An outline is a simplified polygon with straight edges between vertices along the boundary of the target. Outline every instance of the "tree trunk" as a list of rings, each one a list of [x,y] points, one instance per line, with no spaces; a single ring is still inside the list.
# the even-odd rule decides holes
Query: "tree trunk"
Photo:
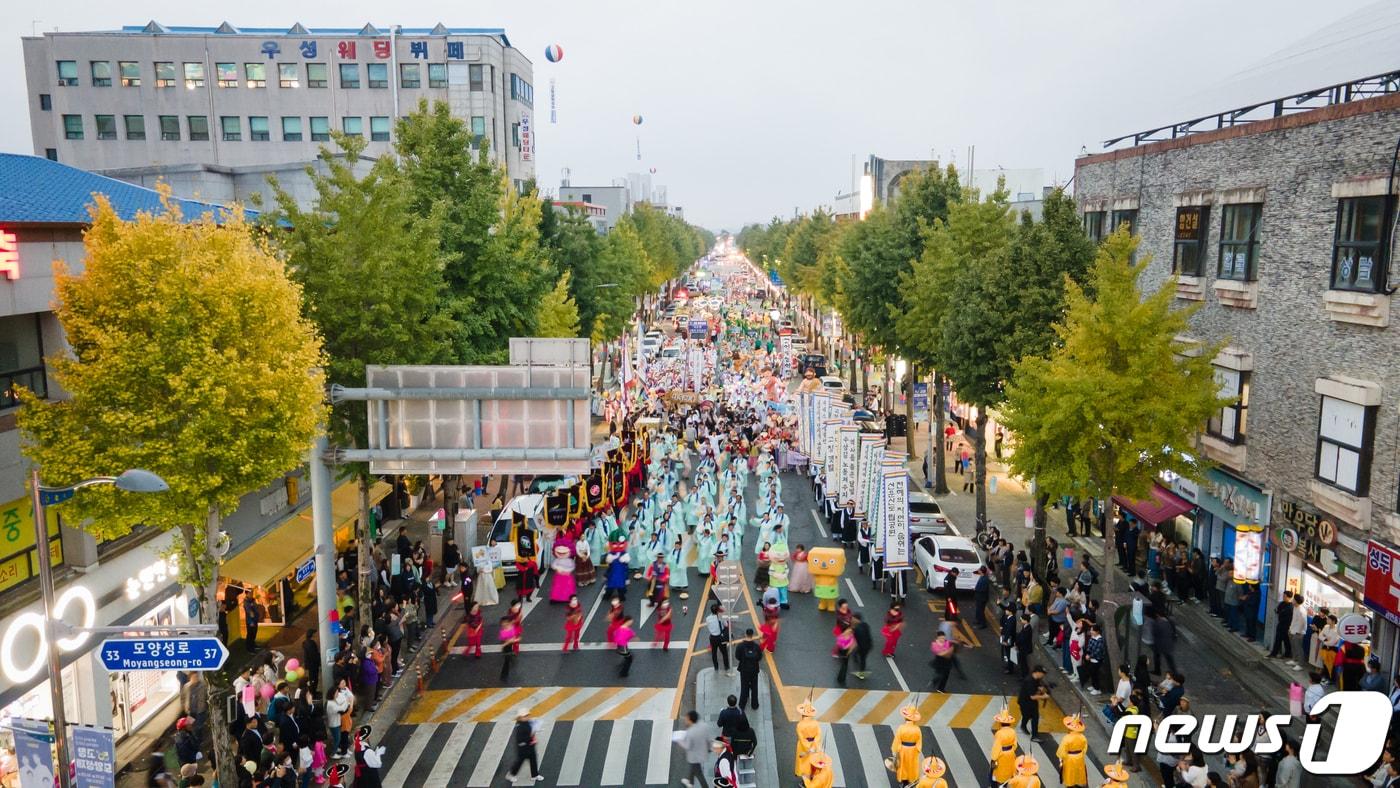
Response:
[[[906,447],[909,461],[917,463],[918,458],[915,437],[914,402],[914,383],[916,378],[914,365],[910,362],[903,387],[905,393],[906,439]]]
[[[863,395],[868,394],[869,388],[869,368],[863,354],[857,362],[860,369],[861,381],[861,385],[860,390]]]
[[[849,366],[850,383],[849,387],[852,393],[860,391],[857,387],[857,367],[860,363],[855,349],[853,339],[848,335],[846,340],[847,358]]]
[[[358,481],[359,515],[356,527],[357,555],[357,588],[355,622],[368,622],[372,608],[371,554],[376,544],[370,533],[369,496],[370,477],[366,474],[360,476]],[[349,632],[352,643],[357,636],[357,632]],[[329,644],[321,644],[323,648],[329,648]],[[330,666],[322,666],[328,671]]]
[[[511,478],[511,474],[501,474],[500,479],[500,483],[497,492],[497,496],[501,498],[504,503],[509,487]]]
[[[1114,569],[1116,565],[1116,551],[1114,545],[1116,527],[1112,513],[1112,495],[1116,488],[1111,488],[1110,497],[1102,502],[1102,506],[1104,521],[1104,556],[1102,561],[1101,574],[1103,581],[1103,598],[1108,598],[1116,593],[1116,580],[1114,574]]]
[[[986,448],[985,429],[988,419],[985,407],[979,406],[974,437],[975,474],[974,478],[977,526],[978,533],[985,529],[987,521],[986,482]]]
[[[884,384],[882,393],[883,409],[886,414],[893,412],[893,364],[891,358],[886,350],[884,369]]]
[[[1046,507],[1050,496],[1042,491],[1037,491],[1035,498],[1034,527],[1031,548],[1031,554],[1032,570],[1036,577],[1045,580],[1046,554],[1047,511]]]
[[[934,412],[930,419],[930,430],[936,425],[936,434],[933,441],[936,462],[930,461],[934,468],[934,495],[947,495],[949,491],[946,476],[946,453],[944,435],[946,416],[946,405],[942,392],[944,376],[942,372],[934,371],[932,382],[935,391],[930,395],[931,408]]]
[[[239,770],[239,760],[236,753],[236,741],[230,727],[232,722],[226,713],[226,699],[231,693],[231,669],[227,665],[222,671],[207,671],[204,675],[207,697],[209,728],[212,744],[211,753],[220,785],[237,785]],[[211,569],[199,576],[196,590],[201,601],[201,623],[216,623],[218,614],[217,586],[218,560],[212,549],[218,543],[222,521],[219,510],[212,506],[207,510],[204,539],[205,561]],[[187,539],[187,555],[194,556],[194,531],[192,527],[185,531]]]

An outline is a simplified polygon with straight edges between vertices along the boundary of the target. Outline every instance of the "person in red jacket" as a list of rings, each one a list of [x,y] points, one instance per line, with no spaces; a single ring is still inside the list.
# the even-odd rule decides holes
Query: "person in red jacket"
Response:
[[[890,606],[886,615],[884,625],[881,631],[885,639],[885,643],[882,652],[883,656],[893,657],[904,628],[904,617],[901,605],[897,601]]]
[[[466,653],[472,653],[475,657],[480,658],[482,654],[482,642],[484,631],[484,617],[480,603],[472,602],[468,610],[464,624],[467,637]]]
[[[565,631],[565,640],[561,651],[568,652],[571,644],[574,650],[579,651],[579,644],[584,618],[579,599],[577,595],[572,595],[568,601],[567,611],[564,625]]]
[[[660,643],[663,651],[669,651],[669,643],[673,629],[673,623],[672,619],[673,611],[669,600],[663,599],[657,609],[657,618],[654,625],[655,629],[655,640]]]

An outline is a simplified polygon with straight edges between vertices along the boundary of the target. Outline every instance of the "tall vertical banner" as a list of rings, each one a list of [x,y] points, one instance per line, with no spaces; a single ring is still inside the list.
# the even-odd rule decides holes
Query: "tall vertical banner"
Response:
[[[871,510],[873,480],[878,474],[880,460],[876,455],[876,451],[883,453],[884,440],[877,435],[863,434],[860,437],[861,444],[860,457],[858,464],[855,516],[864,519]]]
[[[798,398],[798,445],[799,451],[810,458],[811,453],[809,441],[809,427],[811,420],[811,405],[812,395],[808,393],[799,393]]]
[[[854,507],[856,496],[861,443],[859,429],[853,424],[842,425],[839,435],[840,447],[840,472],[838,482],[838,505]]]
[[[55,782],[54,762],[52,749],[53,737],[49,722],[40,720],[12,719],[11,726],[18,769],[20,788],[52,788]]]
[[[822,393],[814,393],[812,397],[812,417],[810,425],[809,441],[812,452],[812,461],[819,470],[824,466],[826,459],[823,442],[825,421],[830,418],[831,402],[830,396]]]
[[[114,771],[115,758],[113,733],[110,729],[79,726],[72,729],[72,739],[76,784],[77,788],[115,788]]]
[[[884,473],[881,514],[885,545],[885,560],[884,565],[886,570],[909,568],[908,493],[908,473],[902,466],[895,470],[886,469]]]
[[[823,426],[823,450],[826,460],[823,469],[823,486],[826,493],[825,497],[834,501],[838,494],[837,484],[839,469],[839,432],[843,420],[833,418],[826,421]]]
[[[688,355],[689,369],[689,377],[691,384],[690,389],[698,392],[704,389],[705,354],[702,348],[696,347],[691,347]]]

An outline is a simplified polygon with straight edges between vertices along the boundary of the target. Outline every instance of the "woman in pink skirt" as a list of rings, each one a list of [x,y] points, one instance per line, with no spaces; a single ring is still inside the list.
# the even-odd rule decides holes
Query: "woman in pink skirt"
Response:
[[[573,552],[569,542],[556,543],[554,550],[554,557],[551,567],[553,574],[550,593],[550,603],[567,603],[577,590],[574,574],[576,565],[572,556]]]

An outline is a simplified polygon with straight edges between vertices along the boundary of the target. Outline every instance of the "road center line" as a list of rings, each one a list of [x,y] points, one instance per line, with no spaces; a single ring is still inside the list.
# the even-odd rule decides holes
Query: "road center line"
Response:
[[[821,521],[821,518],[815,508],[810,510],[815,525],[822,538],[828,538],[828,535]]]
[[[605,588],[600,588],[597,596],[583,624],[581,632],[586,632],[601,604],[604,598],[608,595]]]
[[[902,691],[906,693],[909,693],[909,688],[905,680],[892,657],[886,657],[888,663]]]

